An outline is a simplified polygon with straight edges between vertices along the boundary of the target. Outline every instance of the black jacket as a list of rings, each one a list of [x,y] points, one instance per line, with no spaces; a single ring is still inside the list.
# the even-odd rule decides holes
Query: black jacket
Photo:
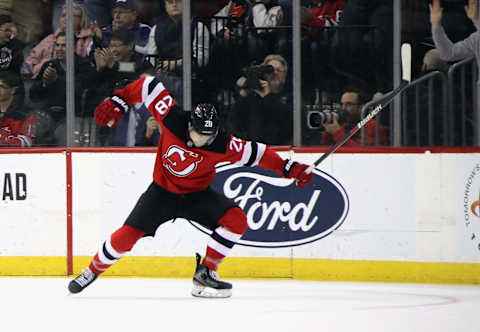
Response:
[[[14,39],[1,46],[0,44],[0,71],[4,71],[9,70],[18,74],[20,74],[20,70],[22,65],[24,61],[23,50],[25,45],[21,40]]]

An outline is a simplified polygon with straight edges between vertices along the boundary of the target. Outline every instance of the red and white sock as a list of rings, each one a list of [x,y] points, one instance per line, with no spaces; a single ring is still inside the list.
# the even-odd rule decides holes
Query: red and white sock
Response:
[[[244,212],[238,207],[230,209],[218,221],[219,227],[214,230],[208,243],[206,253],[202,263],[212,270],[217,271],[218,266],[229,253],[235,244],[237,243],[248,228],[246,216]]]
[[[238,242],[243,234],[234,233],[230,231],[223,227],[219,227],[213,231],[212,236],[207,245],[206,255],[205,256],[202,263],[208,267],[212,270],[216,271],[219,265],[223,260],[227,256],[228,256],[235,243]]]
[[[105,241],[102,246],[93,258],[89,266],[90,269],[96,274],[101,274],[107,269],[121,258],[125,254],[133,248],[134,244],[146,233],[133,227],[124,225],[112,234],[110,238]]]

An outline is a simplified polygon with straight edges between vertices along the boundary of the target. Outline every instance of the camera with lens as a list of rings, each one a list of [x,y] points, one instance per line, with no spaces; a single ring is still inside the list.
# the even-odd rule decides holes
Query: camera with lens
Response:
[[[246,71],[246,79],[245,86],[247,89],[254,90],[262,90],[262,88],[260,84],[260,80],[266,80],[266,75],[274,72],[274,67],[270,65],[256,65],[249,67]]]
[[[323,128],[323,125],[328,124],[332,124],[335,120],[339,123],[343,123],[343,117],[341,112],[335,109],[333,110],[321,110],[318,106],[320,105],[307,105],[307,125],[309,129],[319,129]]]

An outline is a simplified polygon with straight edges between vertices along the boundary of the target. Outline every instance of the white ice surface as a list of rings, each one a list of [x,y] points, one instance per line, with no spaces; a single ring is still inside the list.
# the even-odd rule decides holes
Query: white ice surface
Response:
[[[0,282],[0,330],[7,332],[24,332],[89,331],[93,332],[122,331],[186,331],[190,332],[207,331],[241,332],[314,331],[342,332],[346,331],[391,332],[414,332],[418,331],[447,332],[480,332],[480,286],[427,285],[368,283],[318,282],[283,280],[232,280],[234,286],[232,299],[204,299],[194,298],[190,295],[191,281],[186,279],[100,278],[82,293],[75,295],[68,295],[66,278],[19,278],[1,277]]]

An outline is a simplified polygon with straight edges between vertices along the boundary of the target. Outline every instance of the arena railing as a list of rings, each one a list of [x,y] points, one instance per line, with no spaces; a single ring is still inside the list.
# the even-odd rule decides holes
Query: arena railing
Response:
[[[480,127],[479,123],[480,119],[478,104],[478,94],[480,91],[477,84],[478,78],[478,70],[475,58],[468,58],[452,65],[448,71],[448,105],[449,112],[447,121],[449,133],[449,145],[468,146],[476,146],[480,145],[480,137],[479,133]]]

